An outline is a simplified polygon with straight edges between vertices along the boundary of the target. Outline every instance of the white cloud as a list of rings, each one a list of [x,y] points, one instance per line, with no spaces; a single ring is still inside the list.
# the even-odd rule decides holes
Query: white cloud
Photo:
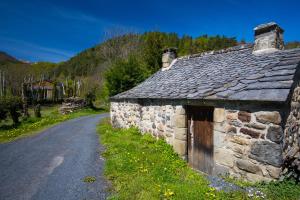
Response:
[[[75,10],[61,9],[63,8],[54,7],[53,10],[53,14],[58,17],[68,20],[79,21],[93,23],[106,23],[102,20],[100,20],[100,19],[93,16],[87,14],[81,11]]]
[[[0,45],[1,50],[5,51],[12,54],[12,56],[15,56],[21,59],[24,59],[32,61],[49,61],[58,62],[69,59],[71,57],[76,53],[60,49],[48,47],[41,46],[33,43],[27,42],[22,40],[18,40],[11,38],[4,37],[0,36],[0,41],[1,47]]]

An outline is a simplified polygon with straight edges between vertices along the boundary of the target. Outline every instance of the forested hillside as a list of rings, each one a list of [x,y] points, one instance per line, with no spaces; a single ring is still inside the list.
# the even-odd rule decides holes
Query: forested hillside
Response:
[[[161,68],[161,60],[163,49],[169,47],[177,47],[179,56],[207,51],[210,50],[221,49],[237,45],[237,41],[234,37],[230,38],[223,36],[209,36],[205,35],[194,38],[187,35],[180,37],[175,33],[148,32],[143,34],[128,34],[111,38],[105,42],[82,52],[68,61],[60,64],[57,70],[61,77],[68,77],[73,79],[84,78],[86,82],[90,82],[86,90],[90,90],[94,88],[98,91],[98,95],[104,98],[129,89],[139,83],[152,74]]]
[[[54,77],[55,70],[54,70],[57,66],[57,64],[45,62],[35,63],[26,63],[18,60],[12,56],[0,51],[0,96],[7,95],[20,96],[21,92],[21,84],[25,81],[29,79],[37,80],[44,79],[49,79]]]
[[[233,37],[203,35],[195,38],[187,35],[180,37],[175,33],[151,32],[147,32],[143,34],[131,34],[119,35],[109,38],[104,42],[91,48],[87,49],[65,62],[56,64],[47,62],[31,63],[24,63],[3,52],[0,52],[0,71],[2,84],[4,79],[7,92],[13,95],[20,95],[21,91],[20,87],[23,82],[29,79],[32,81],[38,81],[44,79],[49,79],[63,83],[63,84],[76,87],[76,82],[80,81],[81,89],[80,87],[82,97],[88,93],[92,93],[102,100],[108,100],[108,97],[129,89],[141,82],[161,68],[161,64],[162,53],[164,48],[173,47],[177,47],[179,56],[226,48],[237,45],[239,42]],[[286,48],[295,48],[300,47],[300,42],[292,42],[286,44]]]
[[[296,48],[300,48],[300,42],[296,41],[292,41],[294,42],[289,42],[285,45],[285,49],[291,49]]]
[[[0,52],[0,96],[13,94],[14,95],[18,95],[19,93],[19,89],[21,85],[22,80],[24,79],[24,75],[30,73],[30,65],[27,63],[22,62],[4,52]]]
[[[80,53],[68,61],[61,64],[59,68],[64,75],[77,76],[84,76],[93,73],[96,68],[107,62],[110,64],[114,60],[126,58],[130,54],[138,52],[144,54],[146,60],[157,70],[160,66],[162,50],[168,47],[177,47],[179,56],[184,55],[202,52],[210,50],[226,48],[237,44],[236,38],[228,38],[224,36],[220,36],[210,37],[206,35],[194,39],[190,36],[186,36],[180,37],[174,33],[149,32],[141,35],[135,34],[129,34],[124,36],[120,36],[110,39],[105,42]]]
[[[4,52],[1,52],[0,50],[0,64],[8,62],[15,62],[13,63],[20,62],[18,60]]]
[[[98,94],[103,97],[111,96],[131,88],[141,82],[161,68],[161,61],[163,49],[170,47],[177,47],[179,56],[198,53],[213,50],[217,50],[231,47],[243,42],[238,42],[235,37],[213,36],[204,35],[194,38],[187,35],[180,37],[175,33],[151,32],[147,32],[143,34],[129,34],[112,38],[103,43],[82,52],[68,61],[60,64],[58,74],[63,74],[64,77],[83,77],[90,82],[88,90],[92,88],[97,88]],[[291,42],[286,44],[287,49],[300,47],[299,42]]]

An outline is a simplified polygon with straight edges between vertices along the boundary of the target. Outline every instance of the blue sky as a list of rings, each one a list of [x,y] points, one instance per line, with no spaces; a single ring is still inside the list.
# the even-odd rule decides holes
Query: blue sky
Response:
[[[296,0],[213,0],[206,1],[196,0],[139,0],[124,1],[116,0],[46,0],[1,0],[0,5],[0,51],[4,51],[20,59],[33,62],[38,61],[48,61],[57,62],[66,60],[83,50],[101,42],[105,37],[105,33],[114,30],[141,32],[155,30],[178,33],[180,35],[187,34],[195,37],[204,34],[214,35],[219,34],[229,36],[236,36],[239,40],[243,38],[248,42],[253,42],[253,29],[256,25],[267,22],[274,21],[286,30],[284,35],[285,41],[300,40],[300,1]]]

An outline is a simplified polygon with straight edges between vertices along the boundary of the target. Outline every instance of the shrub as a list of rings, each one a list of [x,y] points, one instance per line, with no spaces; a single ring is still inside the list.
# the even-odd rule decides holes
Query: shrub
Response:
[[[1,97],[0,100],[0,119],[3,120],[7,118],[7,114],[10,113],[11,119],[12,119],[14,124],[18,124],[19,122],[19,117],[21,116],[20,111],[22,107],[22,101],[20,97],[13,96],[10,96],[6,97]]]

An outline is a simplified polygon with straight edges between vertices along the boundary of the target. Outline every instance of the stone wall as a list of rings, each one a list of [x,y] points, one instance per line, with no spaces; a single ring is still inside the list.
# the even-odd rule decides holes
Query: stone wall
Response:
[[[214,151],[214,167],[213,171],[214,175],[228,173],[232,176],[253,181],[277,179],[281,171],[282,157],[282,142],[283,135],[281,115],[276,111],[257,111],[253,112],[230,108],[214,108],[214,131],[213,135]],[[157,101],[147,101],[143,102],[132,101],[128,102],[111,102],[111,118],[112,124],[116,127],[127,128],[131,126],[138,127],[141,131],[150,133],[157,138],[164,138],[174,149],[181,157],[186,158],[187,132],[187,126],[186,113],[183,106],[174,103],[164,103]]]
[[[144,133],[151,133],[154,137],[159,138],[164,138],[166,142],[173,146],[176,152],[184,158],[186,154],[186,118],[185,111],[182,106],[173,104],[163,104],[158,101],[148,101],[143,102],[143,106],[136,101],[131,101],[129,102],[111,102],[111,118],[112,124],[116,127],[128,128],[134,126],[138,128]]]
[[[110,108],[111,120],[112,124],[114,127],[123,128],[128,128],[132,126],[136,126],[138,127],[140,123],[140,119],[141,115],[140,114],[141,106],[135,101],[131,101],[133,102],[111,102]]]
[[[277,179],[281,171],[280,167],[282,163],[282,151],[281,144],[283,133],[281,126],[281,115],[276,111],[265,111],[253,112],[220,108],[215,108],[214,119],[214,162],[215,160],[214,174],[221,174],[228,173],[232,176],[253,181]]]
[[[299,127],[300,123],[300,86],[298,85],[295,89],[292,96],[290,112],[288,117],[287,120],[284,133],[283,154],[284,164],[285,168],[283,172],[284,176],[288,177],[292,176],[300,181],[300,131]]]

